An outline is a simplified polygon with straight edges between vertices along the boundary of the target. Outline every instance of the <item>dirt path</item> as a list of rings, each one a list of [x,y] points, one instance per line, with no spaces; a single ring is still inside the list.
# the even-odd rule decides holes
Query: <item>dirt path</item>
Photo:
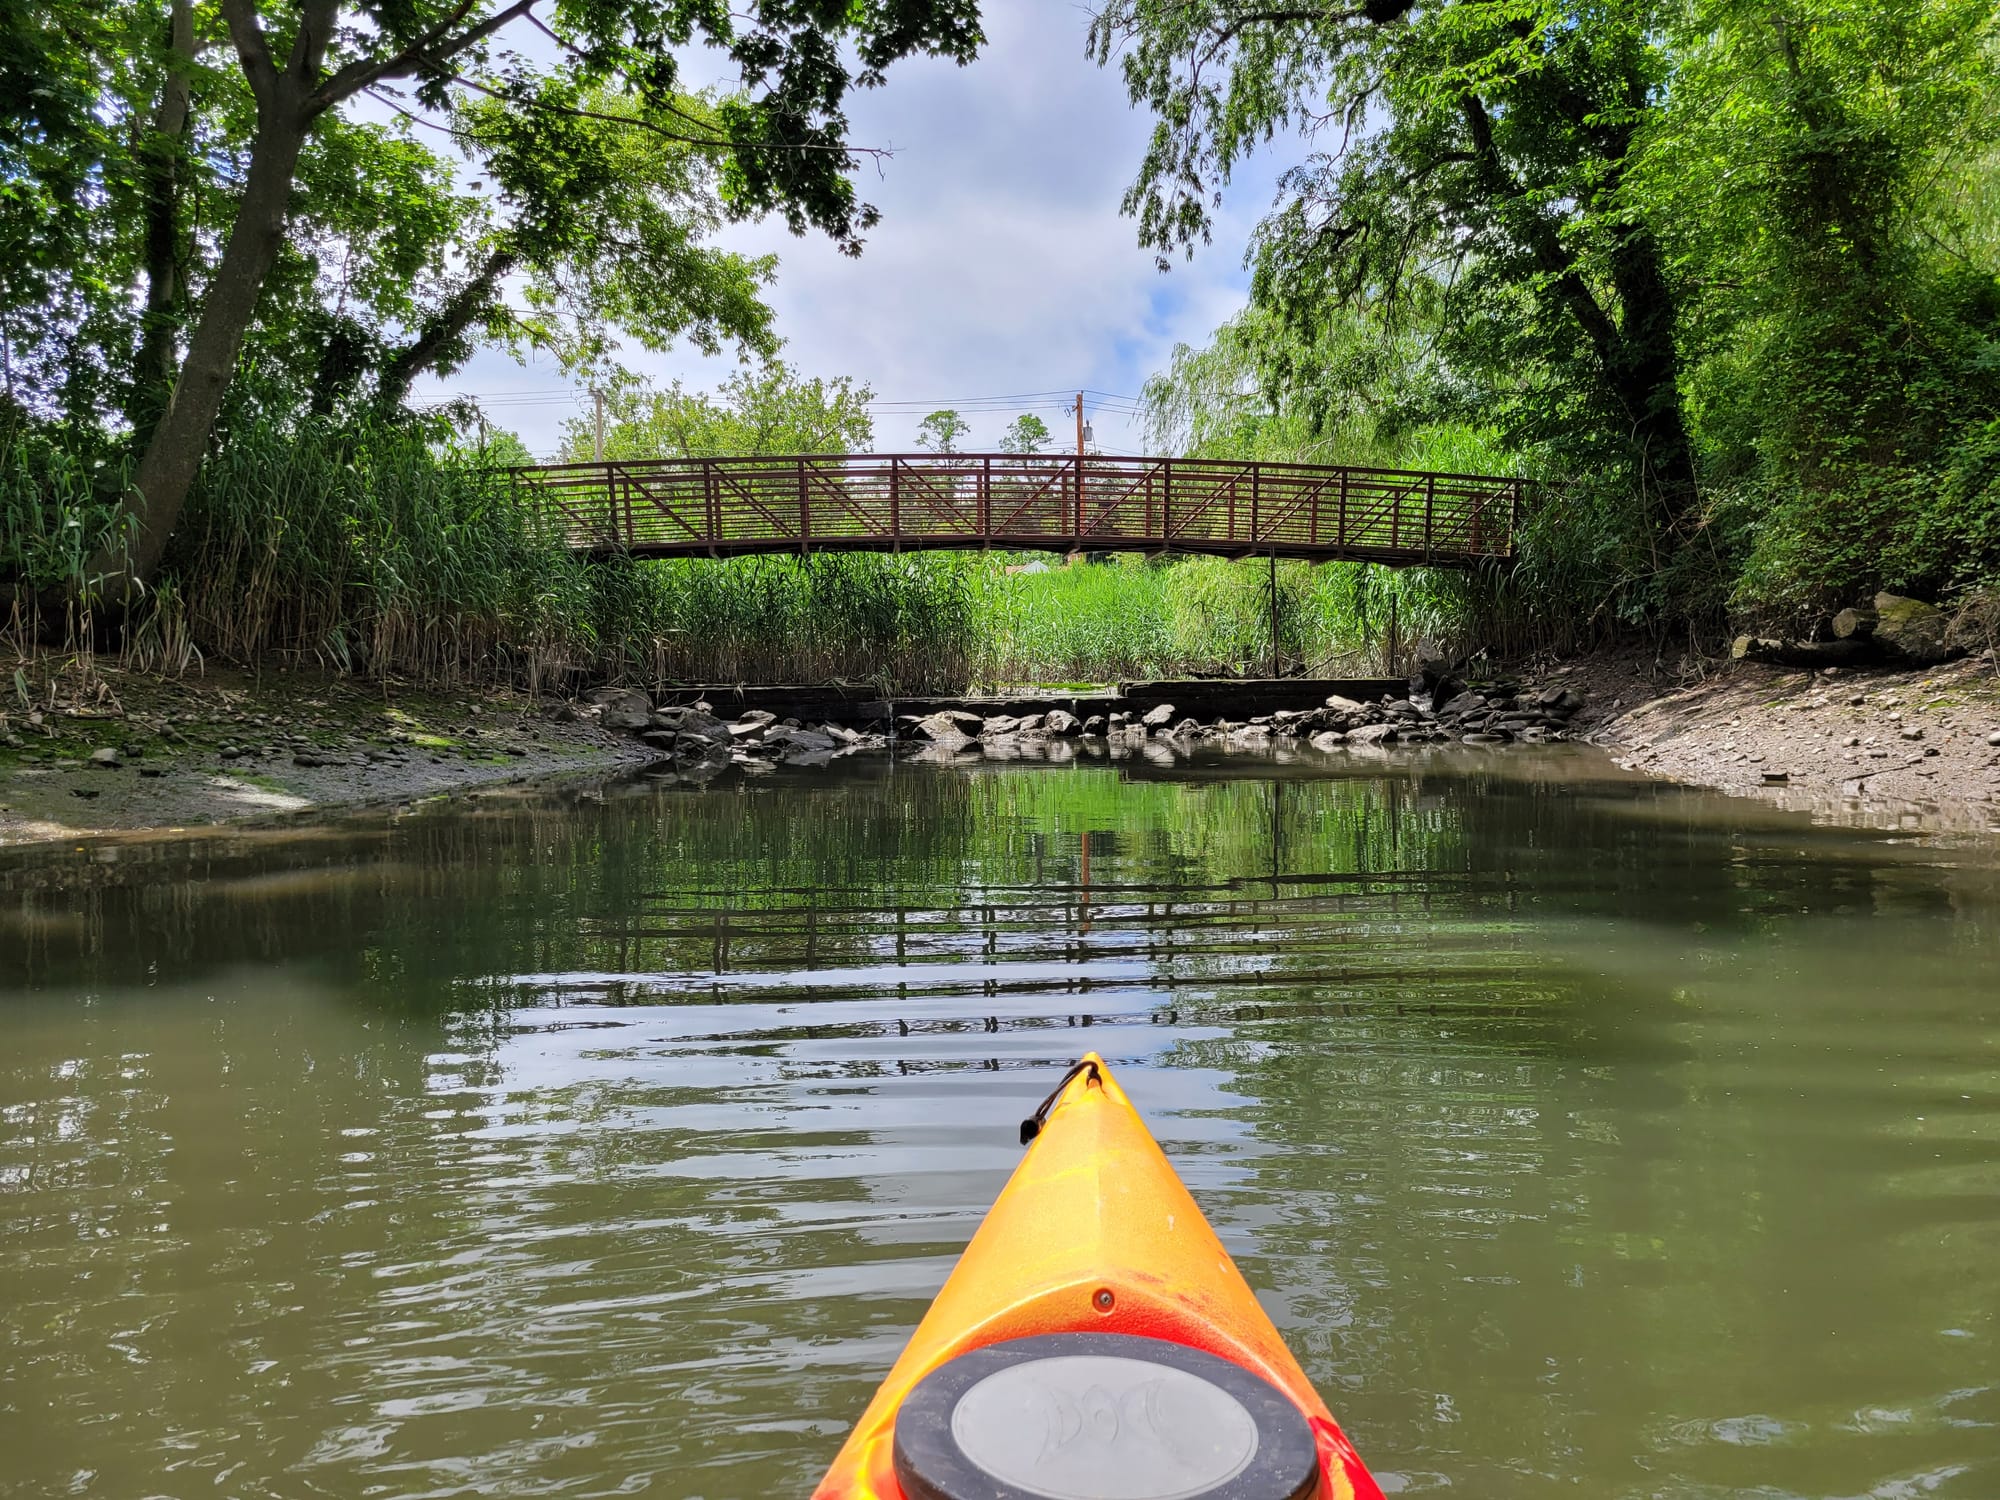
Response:
[[[1680,684],[1656,676],[1647,661],[1625,655],[1587,658],[1542,675],[1538,680],[1577,687],[1589,701],[1583,732],[1633,770],[1737,794],[1756,796],[1833,821],[1863,826],[1930,831],[2000,832],[2000,681],[1990,654],[1922,672],[1828,668],[1818,672],[1739,662],[1697,681]]]
[[[537,704],[523,695],[482,689],[451,692],[405,690],[315,674],[215,672],[174,681],[98,668],[82,680],[59,680],[53,699],[41,683],[23,704],[18,687],[0,711],[0,844],[47,841],[109,831],[149,829],[162,831],[447,795],[566,771],[611,770],[653,758],[631,738],[574,720],[561,705]]]

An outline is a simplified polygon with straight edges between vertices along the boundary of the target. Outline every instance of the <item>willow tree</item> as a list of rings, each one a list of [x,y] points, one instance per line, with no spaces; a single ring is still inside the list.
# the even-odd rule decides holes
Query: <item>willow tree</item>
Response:
[[[1264,7],[1228,0],[1112,0],[1094,15],[1089,42],[1101,64],[1120,63],[1132,101],[1151,110],[1157,122],[1124,206],[1162,262],[1209,239],[1222,190],[1244,158],[1283,132],[1301,131],[1312,148],[1281,177],[1281,198],[1250,246],[1254,301],[1314,336],[1335,314],[1363,310],[1393,328],[1402,309],[1421,307],[1454,366],[1484,378],[1495,413],[1519,442],[1559,441],[1581,465],[1615,464],[1633,475],[1651,534],[1668,547],[1688,530],[1696,493],[1695,463],[1679,392],[1678,293],[1656,237],[1628,201],[1627,176],[1660,109],[1666,64],[1653,5],[1544,0],[1377,0]]]

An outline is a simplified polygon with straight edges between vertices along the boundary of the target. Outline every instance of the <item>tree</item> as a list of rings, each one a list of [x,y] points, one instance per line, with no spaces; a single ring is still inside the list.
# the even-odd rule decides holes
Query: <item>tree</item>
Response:
[[[1976,502],[1933,472],[1960,439],[2000,417],[2000,278],[1952,244],[1961,236],[1950,194],[1967,166],[1989,161],[2000,130],[1991,66],[1997,26],[1989,0],[1793,0],[1775,4],[1707,0],[1678,29],[1671,107],[1635,180],[1636,197],[1698,289],[1686,341],[1697,358],[1688,391],[1701,417],[1706,472],[1741,516],[1749,553],[1738,600],[1747,611],[1790,622],[1883,588],[1937,590],[1969,561],[1991,567],[1999,539],[1967,509]]]
[[[544,20],[534,14],[538,0],[409,0],[389,7],[346,0],[217,0],[253,111],[241,184],[219,259],[207,279],[169,400],[140,452],[124,511],[132,529],[120,553],[101,556],[97,568],[113,582],[143,582],[157,566],[221,412],[267,281],[291,242],[292,200],[307,145],[352,101],[364,95],[401,107],[395,90],[407,84],[419,109],[446,109],[468,93],[484,95],[537,122],[591,117],[569,92],[618,80],[657,117],[630,124],[717,154],[721,195],[734,216],[779,212],[796,232],[816,227],[853,253],[877,211],[856,199],[849,173],[855,163],[842,108],[848,88],[878,85],[890,63],[916,52],[970,61],[981,39],[974,0],[915,0],[884,7],[762,6],[751,16],[696,0],[575,0]],[[743,77],[743,94],[718,106],[712,119],[680,116],[680,50],[697,43],[719,54]],[[560,47],[565,63],[540,73],[520,56],[493,51],[502,32],[536,26]]]
[[[1052,436],[1045,422],[1037,415],[1027,413],[1019,415],[1002,435],[999,445],[1000,451],[1017,454],[1035,454],[1052,442]]]
[[[941,409],[928,414],[919,425],[917,440],[918,446],[942,455],[958,453],[961,440],[970,432],[970,424],[954,409]]]
[[[567,370],[601,384],[619,373],[609,366],[620,334],[657,353],[683,337],[710,355],[732,340],[741,354],[772,358],[779,348],[771,310],[759,294],[775,273],[776,257],[748,257],[702,244],[724,221],[719,169],[713,155],[673,136],[691,120],[716,128],[717,107],[703,97],[679,96],[668,112],[607,88],[578,89],[560,77],[544,81],[544,108],[523,112],[481,96],[457,112],[457,129],[487,165],[496,203],[467,218],[448,259],[462,270],[442,278],[412,323],[416,336],[384,360],[375,396],[380,408],[394,408],[419,374],[455,369],[471,352],[473,336],[557,355]],[[518,300],[507,295],[509,277],[523,283]]]
[[[738,372],[713,394],[689,391],[677,383],[664,392],[635,387],[608,396],[604,453],[609,460],[847,453],[866,449],[872,442],[871,389],[847,377],[805,378],[776,361],[759,373]],[[562,461],[579,462],[593,458],[595,418],[577,418],[565,423]]]
[[[1101,64],[1120,56],[1129,94],[1159,121],[1124,205],[1161,259],[1208,239],[1215,196],[1236,164],[1279,129],[1295,125],[1336,138],[1283,177],[1283,203],[1260,227],[1252,248],[1254,302],[1299,325],[1310,343],[1333,309],[1363,310],[1391,329],[1412,305],[1436,305],[1440,352],[1480,381],[1517,442],[1559,444],[1579,467],[1611,463],[1633,474],[1656,537],[1685,538],[1696,499],[1696,472],[1679,388],[1678,291],[1650,225],[1627,201],[1626,175],[1657,113],[1666,62],[1653,3],[1606,7],[1561,0],[1447,0],[1431,7],[1395,0],[1247,10],[1233,0],[1113,0],[1094,16],[1090,42]]]

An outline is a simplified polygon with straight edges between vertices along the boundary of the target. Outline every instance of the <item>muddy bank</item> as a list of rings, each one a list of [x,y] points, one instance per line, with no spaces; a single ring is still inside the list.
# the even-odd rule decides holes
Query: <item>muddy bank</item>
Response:
[[[37,842],[112,831],[179,829],[445,796],[561,773],[613,771],[645,764],[654,756],[628,736],[607,731],[568,707],[501,690],[419,691],[297,671],[251,675],[220,670],[175,681],[99,668],[83,681],[59,681],[56,692],[32,691],[24,704],[18,691],[0,713],[0,843]]]
[[[1625,766],[1655,776],[1763,799],[1831,821],[1890,830],[2000,832],[2000,682],[1991,653],[1924,670],[1803,668],[1749,661],[1735,661],[1701,676],[1675,678],[1636,655],[1603,655],[1572,662],[1541,675],[1543,681],[1574,685],[1590,704],[1578,730]]]

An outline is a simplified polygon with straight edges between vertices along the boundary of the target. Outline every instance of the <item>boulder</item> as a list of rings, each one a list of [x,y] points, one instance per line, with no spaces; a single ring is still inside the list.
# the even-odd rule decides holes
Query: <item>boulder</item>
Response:
[[[1849,607],[1838,612],[1833,618],[1833,634],[1841,639],[1865,638],[1874,635],[1878,618],[1875,609],[1867,607]]]
[[[1087,736],[1096,737],[1104,735],[1110,726],[1109,721],[1105,715],[1091,715],[1082,722],[1081,733]]]
[[[1313,748],[1326,751],[1338,748],[1347,742],[1348,737],[1345,733],[1335,730],[1324,730],[1312,735],[1309,742]]]
[[[1021,722],[1018,717],[1007,715],[995,715],[982,720],[978,733],[981,738],[993,737],[1017,732]]]
[[[972,737],[963,731],[954,712],[946,711],[918,718],[914,726],[917,732],[932,743],[949,752],[960,750],[973,743]]]
[[[1397,728],[1384,722],[1360,727],[1350,732],[1347,737],[1349,744],[1371,745],[1393,742],[1397,737]]]
[[[1442,705],[1438,711],[1442,717],[1462,717],[1473,713],[1486,706],[1487,700],[1476,692],[1468,690],[1453,697]]]
[[[1883,592],[1876,595],[1873,602],[1876,619],[1872,637],[1915,665],[1936,665],[1956,654],[1946,643],[1947,617],[1936,607],[1918,600]]]
[[[727,746],[733,742],[734,736],[730,726],[706,712],[693,708],[664,708],[654,712],[649,716],[648,727],[653,730],[695,736],[719,745]]]
[[[1043,732],[1048,715],[1040,713],[1022,716],[1016,723],[1014,732],[1022,734],[1033,734]]]
[[[651,727],[653,712],[651,701],[645,693],[637,690],[618,690],[610,696],[597,699],[601,705],[599,723],[607,729],[635,732]]]
[[[1140,722],[1148,728],[1161,728],[1173,722],[1176,707],[1169,703],[1161,703],[1143,715]]]
[[[1058,737],[1066,737],[1074,735],[1084,728],[1083,722],[1078,719],[1076,715],[1064,710],[1058,709],[1047,713],[1042,727],[1047,734]]]
[[[116,769],[123,764],[123,757],[118,749],[111,747],[100,747],[92,751],[88,758],[90,765],[103,769]]]
[[[1465,684],[1454,677],[1449,663],[1438,661],[1420,663],[1418,671],[1409,678],[1408,692],[1411,700],[1428,708],[1445,703],[1465,691]]]
[[[1325,698],[1323,707],[1344,714],[1359,714],[1367,712],[1367,706],[1353,699],[1337,694]]]
[[[834,737],[817,731],[801,728],[776,727],[766,730],[763,745],[783,752],[792,750],[833,752],[841,744]]]
[[[757,735],[767,726],[775,722],[775,715],[765,710],[751,710],[729,725],[731,736],[737,739],[745,739]]]

